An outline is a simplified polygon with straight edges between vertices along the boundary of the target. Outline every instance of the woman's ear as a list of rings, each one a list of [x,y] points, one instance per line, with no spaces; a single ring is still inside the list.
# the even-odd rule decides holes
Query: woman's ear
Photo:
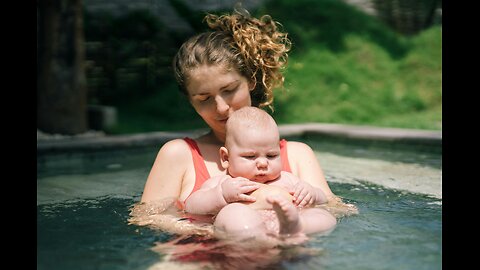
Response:
[[[251,82],[250,80],[248,84],[249,90],[249,91],[253,91],[254,90],[256,85],[256,81],[255,80],[251,80]]]
[[[224,169],[227,169],[229,167],[228,154],[228,149],[226,147],[222,146],[219,150],[220,156],[221,164]]]

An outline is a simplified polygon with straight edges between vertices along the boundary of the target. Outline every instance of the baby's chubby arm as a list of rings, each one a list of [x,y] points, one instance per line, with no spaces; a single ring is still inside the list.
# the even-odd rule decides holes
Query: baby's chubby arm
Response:
[[[222,208],[229,203],[238,201],[245,202],[255,202],[256,199],[248,194],[261,187],[257,183],[241,177],[232,178],[231,176],[225,175],[210,178],[202,185],[200,189],[192,193],[185,202],[185,208],[186,212],[194,214],[215,214],[219,212],[221,208]]]
[[[329,202],[324,192],[319,188],[313,186],[290,173],[286,172],[282,172],[282,179],[287,179],[293,184],[290,189],[290,194],[292,194],[294,198],[293,197],[293,202],[296,206],[303,207],[314,205],[323,204]]]

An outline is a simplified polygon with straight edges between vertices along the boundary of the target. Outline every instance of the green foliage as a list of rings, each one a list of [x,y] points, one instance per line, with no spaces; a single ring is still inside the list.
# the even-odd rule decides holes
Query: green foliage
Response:
[[[176,51],[176,43],[160,20],[148,10],[135,10],[124,14],[115,16],[107,12],[85,13],[85,35],[86,43],[87,79],[89,91],[89,103],[114,104],[125,99],[139,98],[157,91],[159,86],[172,80],[172,75],[169,67],[173,56]]]
[[[193,10],[181,0],[169,0],[169,2],[174,8],[178,15],[184,19],[194,30],[196,32],[201,32],[206,30],[209,28],[203,23],[203,19],[206,14],[206,12],[196,11]]]
[[[417,127],[433,129],[441,129],[441,106],[442,102],[441,87],[441,29],[437,25],[404,42],[409,44],[409,51],[401,58],[395,59],[381,46],[357,34],[347,34],[344,39],[344,51],[335,53],[324,46],[312,47],[300,54],[292,52],[286,74],[286,95],[277,95],[276,105],[277,119],[281,122],[291,123],[296,122],[327,122],[357,124],[386,125],[402,127]],[[438,113],[435,118],[430,117],[415,120],[430,122],[418,124],[405,121],[383,121],[397,116],[409,115],[413,117],[416,113],[424,114],[431,110]]]
[[[185,96],[181,94],[176,84],[173,82],[162,86],[162,89],[142,99],[138,99],[133,102],[128,100],[115,104],[119,109],[119,118],[121,123],[108,132],[112,133],[122,134],[127,133],[136,133],[149,131],[170,130],[172,131],[177,130],[194,129],[207,127],[205,123],[196,113]]]
[[[341,1],[335,0],[300,0],[296,1],[288,0],[277,0],[273,1],[268,1],[264,7],[259,9],[255,14],[259,16],[263,14],[270,14],[275,20],[280,21],[284,28],[288,33],[293,42],[295,50],[299,53],[304,52],[313,46],[322,45],[331,51],[336,52],[340,52],[345,50],[345,35],[352,34],[358,35],[377,44],[385,49],[393,58],[402,57],[408,49],[399,35],[392,31],[385,25],[379,21],[349,5]]]

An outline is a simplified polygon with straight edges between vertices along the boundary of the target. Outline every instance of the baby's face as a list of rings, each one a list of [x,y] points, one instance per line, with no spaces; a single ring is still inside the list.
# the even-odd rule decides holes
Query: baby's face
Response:
[[[280,155],[279,138],[278,131],[273,129],[271,130],[244,130],[235,138],[230,146],[229,153],[229,165],[228,169],[229,173],[232,177],[244,177],[257,182],[264,183],[275,179],[279,177],[281,172],[282,166]]]

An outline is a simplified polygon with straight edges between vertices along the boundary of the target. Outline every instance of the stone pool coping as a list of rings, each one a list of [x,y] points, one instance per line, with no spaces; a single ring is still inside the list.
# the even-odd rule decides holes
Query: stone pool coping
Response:
[[[279,125],[280,134],[283,137],[315,135],[346,139],[382,141],[397,142],[417,144],[424,144],[436,146],[441,146],[442,142],[442,131],[378,127],[374,126],[367,126],[321,123],[304,123],[302,124],[289,124]],[[176,132],[166,132],[162,131],[122,135],[102,135],[86,137],[62,137],[55,139],[44,139],[37,137],[37,155],[47,155],[51,153],[60,153],[77,152],[125,148],[154,146],[163,144],[171,139],[180,138],[187,136],[192,137],[198,136],[206,131],[205,129]]]

